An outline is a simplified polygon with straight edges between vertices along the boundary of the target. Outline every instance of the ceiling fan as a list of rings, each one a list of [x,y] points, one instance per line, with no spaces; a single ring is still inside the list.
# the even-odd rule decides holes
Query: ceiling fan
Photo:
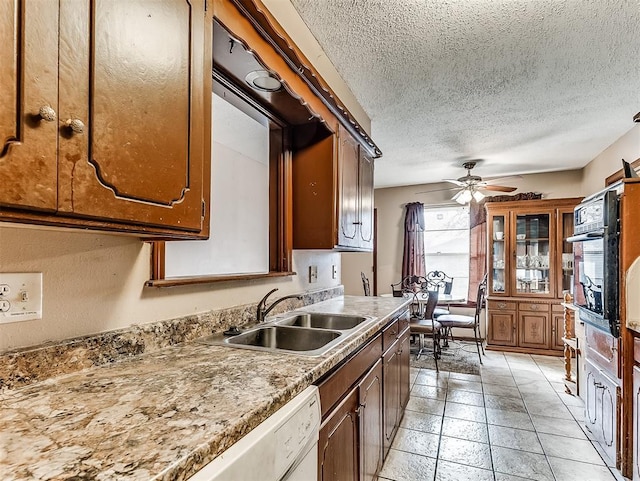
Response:
[[[450,189],[460,188],[460,190],[451,198],[462,205],[469,203],[472,199],[479,203],[486,195],[481,191],[490,191],[510,193],[516,190],[516,187],[511,187],[489,184],[488,181],[483,181],[481,177],[471,174],[471,170],[475,167],[476,161],[468,161],[461,166],[468,170],[466,175],[457,179],[443,179],[443,181],[455,184],[457,186]],[[448,189],[441,189],[444,190],[450,190]]]

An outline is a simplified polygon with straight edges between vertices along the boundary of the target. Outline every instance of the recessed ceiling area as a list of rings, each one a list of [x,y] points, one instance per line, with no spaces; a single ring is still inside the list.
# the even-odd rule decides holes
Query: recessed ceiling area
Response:
[[[290,0],[373,122],[371,135],[384,154],[376,161],[375,186],[382,187],[438,182],[446,178],[457,178],[464,174],[463,162],[480,159],[474,173],[484,177],[579,169],[634,126],[632,118],[640,109],[640,1],[630,0]]]

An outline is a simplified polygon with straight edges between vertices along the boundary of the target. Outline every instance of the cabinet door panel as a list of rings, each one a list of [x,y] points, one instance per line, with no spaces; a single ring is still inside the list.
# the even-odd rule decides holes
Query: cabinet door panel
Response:
[[[340,184],[341,188],[340,193],[340,225],[338,241],[340,245],[347,246],[357,246],[358,217],[357,213],[358,205],[358,184],[359,164],[358,151],[359,147],[356,141],[345,131],[341,127],[340,132],[340,144],[338,161],[340,166]]]
[[[83,133],[74,133],[65,127],[60,145],[61,163],[61,210],[79,215],[156,225],[168,225],[187,230],[201,230],[203,180],[204,126],[211,122],[203,117],[210,107],[203,104],[205,82],[203,72],[205,19],[203,1],[174,0],[162,2],[141,2],[94,0],[90,5],[85,1],[61,2],[61,113],[62,118],[79,119],[86,125]]]
[[[360,190],[360,228],[361,236],[360,240],[362,248],[373,248],[373,219],[374,197],[374,161],[363,152],[365,151],[361,149],[360,166],[360,176],[359,180]]]
[[[358,389],[356,387],[329,416],[321,428],[319,437],[318,452],[318,481],[358,481],[358,432],[357,410],[359,403]]]
[[[557,350],[564,350],[564,344],[562,338],[564,334],[564,326],[565,322],[564,318],[564,314],[557,313],[553,313],[552,323],[552,331],[551,348]]]
[[[382,361],[378,360],[367,376],[360,382],[360,394],[361,456],[360,481],[373,481],[382,465],[383,435],[382,406]]]
[[[490,312],[489,315],[488,338],[488,343],[491,344],[509,346],[516,346],[517,342],[517,336],[516,311],[501,311],[499,312]]]
[[[385,457],[389,450],[399,421],[400,403],[400,366],[397,347],[395,345],[383,357],[384,400],[384,447]]]
[[[408,331],[407,334],[400,339],[399,351],[400,373],[400,409],[398,422],[400,422],[406,406],[409,400],[410,394],[410,336]]]
[[[521,312],[519,315],[519,346],[526,347],[540,348],[545,349],[549,347],[549,315],[545,313]]]
[[[0,206],[25,207],[54,212],[57,205],[57,150],[58,118],[49,116],[47,120],[39,116],[40,107],[50,107],[52,115],[56,115],[58,108],[58,2],[22,2],[2,1],[0,5],[0,91],[2,96],[0,114],[0,177],[3,183],[0,192]]]

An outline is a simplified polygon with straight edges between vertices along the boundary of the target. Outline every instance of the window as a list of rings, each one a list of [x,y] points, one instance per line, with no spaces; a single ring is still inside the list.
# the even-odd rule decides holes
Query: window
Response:
[[[424,235],[425,247],[425,259],[426,271],[441,270],[454,279],[451,295],[456,298],[466,298],[468,292],[469,278],[469,247],[470,243],[469,218],[469,206],[447,206],[445,207],[425,207],[424,211],[425,221],[425,231]]]

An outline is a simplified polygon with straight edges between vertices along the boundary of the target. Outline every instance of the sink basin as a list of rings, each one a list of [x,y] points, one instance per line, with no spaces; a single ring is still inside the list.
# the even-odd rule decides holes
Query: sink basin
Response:
[[[318,329],[350,330],[364,322],[369,320],[369,318],[361,316],[335,314],[313,313],[295,313],[293,317],[288,317],[278,322],[278,325],[295,326]]]
[[[317,330],[308,328],[284,326],[272,326],[258,327],[231,338],[225,339],[225,343],[233,346],[273,351],[291,351],[307,355],[320,355],[341,340],[342,332],[333,330]]]

